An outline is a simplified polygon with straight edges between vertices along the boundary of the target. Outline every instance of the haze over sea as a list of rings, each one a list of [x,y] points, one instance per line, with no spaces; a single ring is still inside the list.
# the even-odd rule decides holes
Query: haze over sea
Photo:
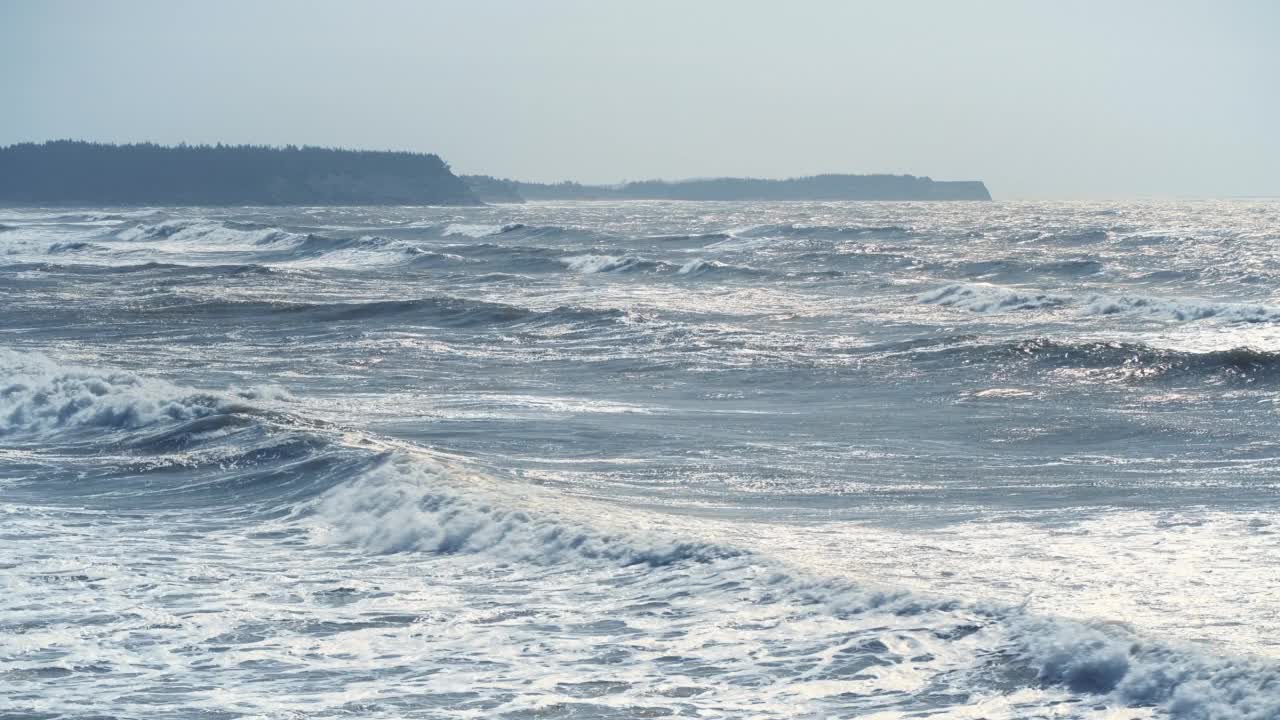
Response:
[[[1280,717],[1280,535],[1277,531],[1280,368],[1280,204],[1258,201],[1083,203],[554,203],[466,208],[0,208],[0,716],[7,718],[633,718],[1039,718],[1268,720]]]

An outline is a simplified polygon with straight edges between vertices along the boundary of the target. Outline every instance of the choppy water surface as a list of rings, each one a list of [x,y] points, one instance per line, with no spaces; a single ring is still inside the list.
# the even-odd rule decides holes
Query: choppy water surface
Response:
[[[8,717],[709,718],[1198,718],[1258,720],[1280,717],[1280,422],[1280,204],[1235,202],[1164,204],[583,203],[479,208],[0,210],[0,716]]]

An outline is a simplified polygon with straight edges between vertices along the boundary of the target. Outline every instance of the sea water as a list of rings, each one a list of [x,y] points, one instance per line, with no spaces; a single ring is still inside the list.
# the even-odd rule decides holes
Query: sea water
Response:
[[[1280,203],[1243,201],[1162,203],[578,203],[458,208],[0,208],[0,716],[7,718],[1100,718],[1276,719],[1280,706]]]

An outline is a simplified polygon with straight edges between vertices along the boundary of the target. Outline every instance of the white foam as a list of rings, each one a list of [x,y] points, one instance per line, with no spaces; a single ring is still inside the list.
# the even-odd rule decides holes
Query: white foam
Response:
[[[355,544],[375,552],[488,553],[519,561],[541,564],[560,561],[568,557],[661,565],[692,557],[712,557],[728,553],[710,546],[650,538],[638,541],[566,520],[543,503],[534,514],[520,508],[525,502],[538,503],[527,494],[495,498],[483,487],[490,479],[460,472],[419,456],[396,456],[350,482],[334,488],[316,501],[315,508],[322,521],[315,533],[326,542]]]
[[[687,275],[696,275],[722,266],[723,265],[714,261],[708,261],[700,258],[696,258],[683,264],[678,270],[678,274]]]
[[[1192,646],[1174,646],[1147,642],[1122,628],[1050,621],[1029,620],[1016,623],[1017,650],[1035,668],[1039,679],[1081,693],[1099,694],[1123,706],[1161,707],[1170,717],[1189,720],[1273,720],[1280,716],[1280,669],[1244,659],[1207,657]]]
[[[199,220],[175,220],[154,224],[139,224],[115,233],[118,239],[130,242],[166,242],[190,244],[209,247],[232,246],[251,247],[284,242],[299,242],[305,239],[305,235],[293,233],[270,227],[246,229],[230,227],[218,222]]]
[[[1031,289],[1001,286],[983,283],[961,284],[947,285],[920,295],[917,299],[922,303],[967,310],[977,313],[995,313],[1026,310],[1039,310],[1072,307],[1082,316],[1142,315],[1182,322],[1215,319],[1231,322],[1280,322],[1280,307],[1263,304],[1238,303],[1184,298],[1171,298],[1131,294],[1075,296]]]
[[[576,508],[571,517],[553,508],[555,501],[485,478],[458,476],[456,469],[400,455],[317,500],[313,539],[353,545],[379,553],[420,552],[441,556],[474,555],[473,564],[518,563],[512,567],[566,564],[575,576],[638,564],[657,566],[645,575],[667,591],[690,597],[689,637],[661,642],[646,630],[653,656],[691,655],[732,667],[742,651],[781,664],[802,645],[811,647],[818,668],[837,668],[842,653],[858,646],[896,661],[862,667],[851,677],[830,669],[760,680],[759,696],[806,705],[846,695],[871,697],[890,688],[910,695],[948,677],[957,678],[1007,672],[1023,684],[1028,673],[1046,685],[1021,689],[1024,699],[992,717],[1019,717],[1059,691],[1097,699],[1095,706],[1158,707],[1174,718],[1223,718],[1229,720],[1271,720],[1280,709],[1279,672],[1249,659],[1215,658],[1192,646],[1148,641],[1124,627],[1064,620],[994,605],[969,605],[958,601],[858,586],[836,579],[797,575],[762,555],[737,555],[717,546],[661,539],[636,516],[601,506]],[[592,511],[602,524],[630,528],[608,532],[575,519]],[[728,610],[739,625],[716,624],[708,614]],[[678,538],[714,531],[689,525],[674,529]],[[991,707],[983,690],[968,688],[976,697],[965,702]],[[786,616],[786,641],[772,628]],[[847,634],[837,641],[832,630],[842,627]],[[742,627],[770,628],[762,635]],[[739,648],[722,655],[714,647]]]
[[[596,255],[583,255],[565,258],[561,260],[568,268],[574,271],[587,274],[623,271],[630,269],[639,264],[640,260],[633,256],[622,256]]]
[[[474,238],[478,238],[501,234],[504,230],[504,225],[482,224],[454,223],[445,227],[442,233],[443,236],[452,236],[459,235]]]
[[[987,284],[950,284],[936,290],[925,293],[919,297],[919,302],[963,309],[979,313],[993,313],[1018,310],[1056,308],[1069,302],[1069,298],[1044,292],[1015,289]]]
[[[226,411],[229,401],[217,395],[180,388],[164,381],[142,378],[133,374],[61,365],[46,357],[0,349],[0,377],[4,378],[0,391],[0,434],[54,431],[61,428],[92,427],[108,429],[136,429],[160,422],[189,420]]]
[[[1082,311],[1087,315],[1139,314],[1179,321],[1203,320],[1212,318],[1237,322],[1280,322],[1280,307],[1266,305],[1132,295],[1104,296],[1090,297]]]

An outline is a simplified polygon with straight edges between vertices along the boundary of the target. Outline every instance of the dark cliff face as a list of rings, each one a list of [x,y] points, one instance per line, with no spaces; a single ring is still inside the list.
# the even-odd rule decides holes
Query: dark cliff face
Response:
[[[383,204],[474,205],[482,203],[436,154],[357,151],[306,147],[206,146],[113,145],[71,141],[57,141],[40,144],[23,144],[0,148],[0,202],[15,204],[231,205],[250,204],[358,205]]]
[[[594,186],[568,182],[553,184],[527,183],[482,176],[467,176],[474,188],[501,188],[502,192],[528,200],[601,200],[654,199],[704,201],[774,201],[783,200],[806,201],[988,201],[992,198],[982,181],[935,181],[929,178],[906,175],[852,175],[832,174],[780,180],[741,178],[716,178],[673,182],[655,181],[632,182],[616,186]]]
[[[487,203],[525,203],[525,198],[519,193],[518,182],[481,175],[461,175],[462,179],[479,199]]]
[[[938,200],[968,200],[991,201],[992,198],[988,189],[982,181],[934,181],[933,186]]]

